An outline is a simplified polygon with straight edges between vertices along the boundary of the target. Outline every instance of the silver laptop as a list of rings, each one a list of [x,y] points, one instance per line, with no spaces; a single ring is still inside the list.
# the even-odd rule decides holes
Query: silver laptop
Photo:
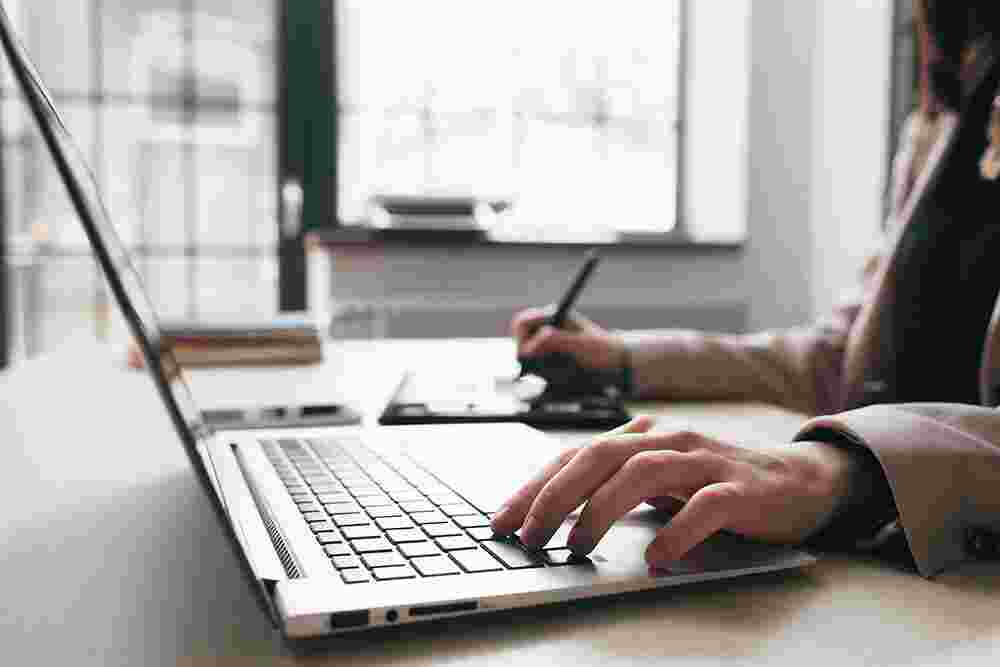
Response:
[[[635,510],[617,523],[588,559],[573,558],[564,543],[569,521],[541,551],[528,552],[514,539],[497,539],[488,527],[490,514],[522,482],[560,449],[556,441],[522,424],[503,424],[223,431],[210,429],[203,421],[176,362],[160,345],[156,318],[128,254],[109,221],[94,180],[0,7],[0,36],[9,59],[125,319],[142,348],[150,373],[192,464],[219,517],[264,608],[287,638],[306,638],[441,618],[586,598],[799,567],[815,561],[803,551],[770,547],[723,534],[716,535],[661,577],[650,575],[642,552],[667,517],[652,510]]]

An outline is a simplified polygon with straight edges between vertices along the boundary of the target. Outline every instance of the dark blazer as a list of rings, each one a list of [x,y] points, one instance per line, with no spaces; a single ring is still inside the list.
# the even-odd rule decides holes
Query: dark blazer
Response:
[[[803,426],[803,435],[820,426],[842,433],[867,446],[881,464],[899,510],[899,521],[920,573],[926,577],[972,556],[967,537],[970,529],[1000,529],[1000,412],[993,408],[1000,402],[1000,302],[994,306],[979,357],[979,403],[884,403],[849,409],[864,402],[870,370],[879,367],[894,354],[890,317],[902,282],[902,240],[917,225],[948,225],[955,215],[984,216],[984,224],[1000,224],[1000,183],[995,206],[975,211],[963,201],[982,201],[983,183],[977,164],[987,147],[987,129],[993,101],[1000,93],[1000,63],[995,45],[982,48],[960,112],[942,112],[933,124],[935,142],[921,142],[926,136],[908,126],[895,167],[897,192],[886,245],[868,272],[857,297],[808,327],[746,335],[719,335],[683,330],[633,342],[632,354],[637,392],[648,397],[686,399],[729,399],[766,401],[816,416]],[[956,295],[956,307],[962,307],[961,295]]]

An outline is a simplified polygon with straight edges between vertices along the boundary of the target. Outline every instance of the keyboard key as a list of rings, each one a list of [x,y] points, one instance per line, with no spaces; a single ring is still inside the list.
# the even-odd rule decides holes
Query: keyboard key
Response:
[[[316,496],[319,501],[323,503],[331,503],[352,502],[352,497],[348,494],[340,492],[338,493],[327,493],[319,494]]]
[[[575,565],[593,565],[588,557],[584,556],[578,556],[568,549],[554,549],[541,552],[541,555],[550,566]]]
[[[302,516],[306,521],[310,523],[319,522],[327,522],[327,516],[324,512],[314,511],[310,512],[304,512]]]
[[[463,503],[457,504],[449,504],[440,506],[440,511],[452,517],[467,515],[477,515],[479,514],[478,510],[467,504]]]
[[[476,549],[476,543],[468,537],[462,535],[460,536],[443,537],[436,540],[437,544],[445,551],[449,551],[465,549]]]
[[[338,479],[341,483],[349,488],[352,486],[367,486],[371,485],[370,479],[366,474],[359,472],[350,473],[344,472],[337,475]]]
[[[308,502],[298,502],[297,505],[300,512],[317,512],[322,511],[321,506],[315,502],[310,501]]]
[[[324,483],[322,484],[314,484],[311,488],[317,495],[326,494],[340,493],[342,494],[346,492],[342,485],[335,483]]]
[[[424,496],[418,492],[410,490],[405,491],[390,492],[390,495],[396,502],[404,502],[424,500]]]
[[[538,555],[528,553],[518,546],[509,542],[488,541],[482,542],[482,546],[491,553],[510,569],[518,569],[540,567],[543,565],[543,557]]]
[[[338,515],[333,517],[333,520],[336,525],[340,527],[367,525],[370,523],[366,515],[359,513]]]
[[[386,534],[389,540],[396,544],[404,543],[421,542],[427,539],[422,531],[415,528],[410,529],[392,530],[388,530]]]
[[[461,498],[455,494],[450,492],[445,492],[443,493],[433,493],[428,495],[428,499],[435,504],[438,505],[461,504],[463,502]]]
[[[346,539],[350,540],[373,537],[381,537],[382,533],[377,527],[370,525],[364,526],[351,526],[342,528],[341,532]]]
[[[383,537],[377,538],[368,538],[352,540],[351,545],[357,553],[361,554],[366,553],[371,553],[383,551],[393,551],[392,545]]]
[[[334,525],[328,521],[324,522],[309,523],[310,528],[314,533],[331,532],[335,530]]]
[[[337,532],[331,531],[324,531],[316,534],[316,537],[320,544],[336,544],[342,542],[342,538]]]
[[[478,541],[491,540],[495,538],[496,536],[492,529],[488,527],[472,527],[467,530],[467,533],[474,539]]]
[[[362,583],[370,581],[370,578],[366,570],[356,568],[347,569],[340,572],[342,578],[345,583],[351,584]]]
[[[361,509],[355,503],[347,502],[339,502],[335,503],[328,503],[324,504],[324,508],[327,513],[331,515],[338,515],[345,514],[360,513]]]
[[[434,557],[428,557],[416,558],[411,561],[412,566],[423,576],[427,577],[448,575],[461,573],[453,561],[444,556],[436,556]]]
[[[440,511],[431,511],[427,512],[418,512],[410,514],[409,517],[412,521],[420,525],[438,523],[447,523],[448,519]]]
[[[489,527],[489,519],[482,515],[470,515],[468,516],[458,516],[453,519],[458,525],[466,528],[479,527]]]
[[[400,506],[405,512],[410,513],[428,511],[434,510],[435,508],[432,504],[425,500],[418,500],[416,501],[409,501],[401,502]]]
[[[367,511],[370,516],[374,518],[395,517],[402,516],[402,511],[396,506],[383,506],[370,508]]]
[[[476,572],[499,571],[503,569],[499,562],[494,559],[491,555],[482,550],[470,550],[456,551],[449,554],[466,571],[471,573]]]
[[[451,492],[451,489],[441,484],[434,478],[428,477],[426,478],[413,478],[409,480],[424,496],[437,495]]]
[[[354,555],[342,555],[333,557],[330,560],[332,565],[339,570],[360,567],[360,561]]]
[[[417,543],[407,543],[399,545],[399,549],[402,554],[409,558],[424,556],[431,556],[440,554],[442,552],[431,542],[426,541]]]
[[[382,552],[362,555],[362,559],[366,566],[370,568],[375,568],[405,565],[407,564],[407,560],[397,553],[393,552]]]
[[[392,493],[394,492],[398,493],[409,492],[413,491],[413,487],[401,478],[397,477],[395,478],[376,478],[375,480],[384,491]]]
[[[381,495],[375,495],[371,496],[362,496],[357,499],[357,502],[362,506],[366,508],[372,508],[380,506],[394,506],[395,503],[387,496]]]
[[[359,486],[361,487],[349,488],[350,491],[357,499],[365,496],[380,496],[383,492],[377,486]]]
[[[372,574],[375,579],[380,581],[387,580],[415,578],[416,574],[410,566],[406,565],[401,566],[387,567],[373,569]]]
[[[421,526],[424,531],[431,537],[442,537],[447,536],[462,535],[463,531],[451,523],[443,523],[439,524],[430,524]]]
[[[412,528],[413,524],[407,517],[388,517],[386,518],[377,518],[376,521],[379,527],[385,530]]]
[[[347,556],[352,554],[352,552],[348,545],[343,543],[336,544],[331,544],[324,547],[324,550],[328,556],[332,557],[343,556]]]
[[[317,484],[321,485],[334,483],[334,479],[333,476],[327,473],[318,473],[316,474],[304,474],[303,476],[306,482],[311,486]]]

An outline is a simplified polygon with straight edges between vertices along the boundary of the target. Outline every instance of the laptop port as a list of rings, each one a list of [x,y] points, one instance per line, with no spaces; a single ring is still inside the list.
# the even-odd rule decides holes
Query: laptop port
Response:
[[[476,610],[478,606],[478,601],[468,601],[416,607],[410,608],[410,616],[426,616],[439,614],[463,612]]]
[[[330,627],[334,629],[348,628],[365,626],[369,624],[370,620],[370,614],[368,610],[358,611],[334,613],[330,615]]]
[[[336,404],[317,404],[313,405],[306,405],[301,407],[301,415],[304,417],[314,417],[336,415],[341,411],[341,406]]]

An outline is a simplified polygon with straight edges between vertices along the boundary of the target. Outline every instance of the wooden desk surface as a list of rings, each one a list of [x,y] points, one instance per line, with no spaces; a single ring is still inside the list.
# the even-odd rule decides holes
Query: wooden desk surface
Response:
[[[96,346],[85,354],[70,349],[0,375],[0,438],[6,454],[0,473],[2,603],[0,607],[0,647],[9,664],[144,664],[278,662],[282,664],[390,665],[447,664],[600,665],[653,661],[670,665],[747,664],[939,665],[995,665],[1000,648],[1000,566],[978,563],[930,582],[865,559],[828,558],[808,570],[574,604],[432,623],[336,640],[309,657],[291,656],[257,607],[202,492],[198,488],[148,378],[125,369],[120,361]],[[436,364],[443,353],[502,367],[509,343],[496,341],[463,343],[409,342],[332,344],[323,366],[292,369],[198,371],[191,379],[198,400],[215,406],[253,401],[353,399],[369,409],[390,391],[401,363]],[[791,436],[802,419],[761,405],[692,405],[645,406],[691,427],[750,441]]]

